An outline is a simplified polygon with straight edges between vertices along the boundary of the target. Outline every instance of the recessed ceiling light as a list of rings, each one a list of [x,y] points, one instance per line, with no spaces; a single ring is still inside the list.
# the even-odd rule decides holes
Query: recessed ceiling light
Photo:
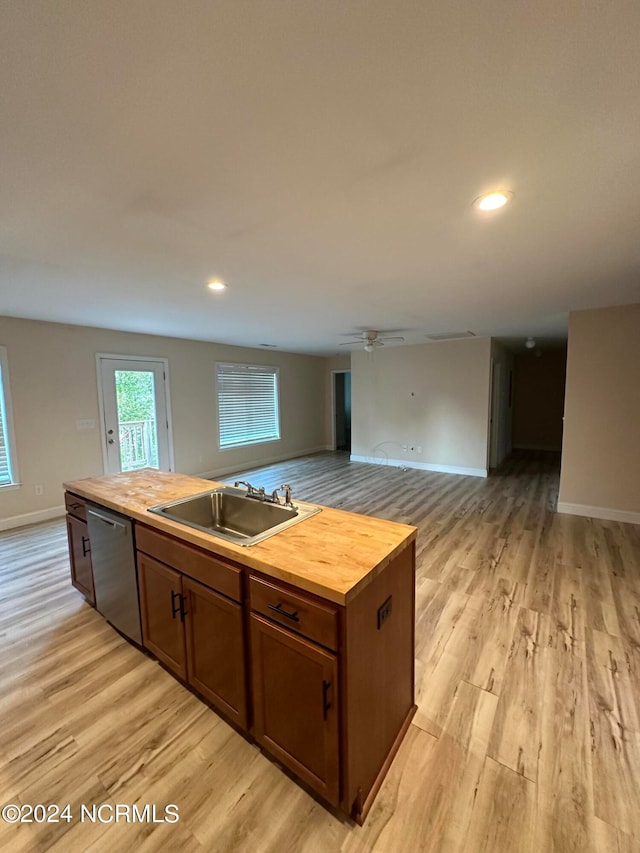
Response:
[[[485,194],[475,199],[473,203],[478,209],[487,212],[493,211],[502,208],[512,199],[513,195],[511,191],[501,190]]]
[[[226,284],[222,280],[218,279],[212,279],[207,283],[207,287],[211,290],[217,292],[224,291],[226,288]]]

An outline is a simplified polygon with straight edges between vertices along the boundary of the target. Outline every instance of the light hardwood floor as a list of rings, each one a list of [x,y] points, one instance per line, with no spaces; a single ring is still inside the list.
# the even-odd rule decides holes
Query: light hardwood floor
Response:
[[[291,481],[295,497],[417,525],[418,535],[416,674],[418,711],[364,827],[358,827],[326,810],[154,662],[122,640],[69,584],[66,536],[62,520],[0,535],[0,790],[3,803],[69,803],[76,817],[82,803],[179,805],[178,824],[96,824],[79,822],[20,827],[0,823],[0,849],[15,851],[321,851],[486,851],[490,853],[628,853],[640,851],[640,527],[555,514],[558,480],[557,457],[541,454],[523,454],[487,480],[350,463],[344,454],[324,454],[243,473],[269,489]]]

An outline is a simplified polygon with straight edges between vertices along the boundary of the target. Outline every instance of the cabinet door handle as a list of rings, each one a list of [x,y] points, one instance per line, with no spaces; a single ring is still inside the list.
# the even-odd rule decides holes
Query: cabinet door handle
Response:
[[[178,595],[179,603],[180,619],[183,624],[186,616],[188,612],[185,608],[185,604],[186,596],[181,594]]]
[[[171,598],[172,618],[175,619],[177,613],[181,612],[182,609],[181,604],[181,595],[173,590],[171,592]],[[181,613],[181,620],[184,621],[182,615]],[[176,604],[176,600],[179,602]]]
[[[87,537],[82,536],[82,546],[83,556],[87,556],[90,552],[89,538]]]
[[[323,718],[326,722],[328,712],[331,707],[331,702],[328,701],[328,693],[331,686],[331,682],[323,680],[322,684],[323,694]]]
[[[278,603],[277,605],[273,605],[269,604],[268,608],[274,611],[280,615],[285,617],[295,622],[299,622],[299,617],[297,611],[292,613],[284,610],[282,604]]]

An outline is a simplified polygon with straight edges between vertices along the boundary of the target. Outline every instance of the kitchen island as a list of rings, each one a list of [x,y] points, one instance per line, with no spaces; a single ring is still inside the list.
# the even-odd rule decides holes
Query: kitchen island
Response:
[[[148,511],[150,507],[211,490],[220,484],[194,477],[148,470],[74,481],[65,484],[73,583],[101,610],[100,596],[90,579],[91,542],[82,524],[88,507],[114,511],[133,521],[143,646],[173,673],[323,799],[362,823],[414,713],[415,527],[323,507],[320,512],[256,544],[244,547]]]

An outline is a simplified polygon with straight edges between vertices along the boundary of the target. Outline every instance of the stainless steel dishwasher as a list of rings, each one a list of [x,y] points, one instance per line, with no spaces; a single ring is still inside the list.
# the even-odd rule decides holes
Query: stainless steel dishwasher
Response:
[[[87,516],[94,580],[96,608],[111,624],[127,637],[141,645],[142,641],[133,529],[133,525],[130,519],[117,513],[88,504]]]

